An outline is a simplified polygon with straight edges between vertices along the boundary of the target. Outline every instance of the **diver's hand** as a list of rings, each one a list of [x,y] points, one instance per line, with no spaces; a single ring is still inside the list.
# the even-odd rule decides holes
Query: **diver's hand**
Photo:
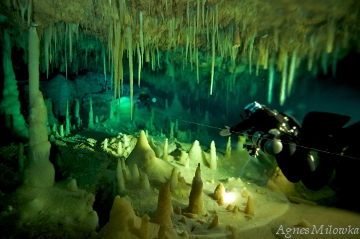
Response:
[[[229,126],[225,126],[226,129],[225,129],[221,131],[220,130],[220,135],[223,136],[227,136],[231,135],[230,128]]]

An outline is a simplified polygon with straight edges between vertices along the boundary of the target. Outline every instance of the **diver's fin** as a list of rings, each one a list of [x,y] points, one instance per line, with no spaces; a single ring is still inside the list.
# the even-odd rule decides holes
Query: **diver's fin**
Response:
[[[306,135],[312,134],[323,135],[330,135],[342,128],[350,119],[350,117],[349,116],[341,115],[333,113],[321,112],[309,112],[304,118],[302,124],[302,132]]]
[[[351,125],[347,127],[340,130],[339,132],[335,133],[333,138],[336,140],[341,141],[341,142],[347,144],[345,145],[360,144],[360,138],[357,136],[360,135],[360,122],[358,122],[356,123]]]

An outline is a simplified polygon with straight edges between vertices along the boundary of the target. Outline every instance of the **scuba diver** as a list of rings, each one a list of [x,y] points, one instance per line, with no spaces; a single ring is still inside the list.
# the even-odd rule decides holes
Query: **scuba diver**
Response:
[[[138,97],[136,103],[135,103],[138,109],[142,109],[146,107],[150,112],[151,109],[151,105],[156,102],[156,98],[151,98],[148,93],[147,95],[143,90]]]
[[[245,149],[249,151],[250,156],[257,156],[258,150],[262,150],[266,154],[274,156],[280,169],[289,181],[295,183],[300,181],[308,188],[312,190],[319,190],[330,180],[337,163],[342,156],[346,156],[356,151],[356,146],[360,146],[360,142],[350,139],[351,133],[360,132],[360,122],[354,124],[345,128],[342,127],[350,120],[350,117],[333,113],[317,112],[311,112],[306,115],[303,121],[302,125],[293,117],[285,113],[279,113],[275,110],[270,110],[264,105],[255,102],[247,105],[244,109],[246,116],[244,120],[232,128],[228,127],[220,132],[220,136],[227,136],[233,133],[237,133],[244,134],[250,144],[244,146]]]

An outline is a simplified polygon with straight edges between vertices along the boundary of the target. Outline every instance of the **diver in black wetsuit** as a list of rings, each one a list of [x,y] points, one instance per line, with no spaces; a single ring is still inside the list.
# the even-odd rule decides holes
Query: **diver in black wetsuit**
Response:
[[[315,112],[308,113],[304,118],[302,126],[291,116],[284,113],[279,113],[275,110],[271,110],[256,102],[245,106],[246,119],[232,128],[228,127],[220,132],[220,136],[227,136],[233,133],[240,133],[245,135],[250,144],[243,146],[249,151],[251,156],[256,156],[259,149],[267,154],[275,157],[279,167],[287,179],[291,182],[295,183],[301,180],[306,187],[313,190],[318,190],[324,186],[330,179],[337,163],[341,156],[345,154],[351,144],[359,146],[359,142],[350,142],[348,135],[354,131],[360,132],[360,122],[346,128],[342,128],[350,119],[350,117],[331,113]]]
[[[142,109],[146,107],[150,112],[152,104],[156,102],[156,98],[152,98],[147,94],[143,91],[142,91],[137,99],[136,103],[134,104],[136,105],[138,109]]]

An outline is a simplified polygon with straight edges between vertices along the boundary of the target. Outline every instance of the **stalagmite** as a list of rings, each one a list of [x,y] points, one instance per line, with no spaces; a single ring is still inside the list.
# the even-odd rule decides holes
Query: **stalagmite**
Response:
[[[139,176],[140,175],[139,170],[136,164],[134,164],[131,168],[131,175],[132,181],[134,184],[138,184],[140,179]]]
[[[149,180],[147,174],[143,174],[140,180],[140,188],[141,188],[148,191],[151,189]]]
[[[89,115],[89,119],[88,128],[90,128],[90,129],[94,127],[94,123],[93,110],[92,99],[90,96],[89,103],[89,108],[90,106]]]
[[[174,126],[175,126],[174,122],[170,122],[170,129],[169,138],[172,142],[174,139]]]
[[[174,213],[178,215],[182,215],[181,207],[178,205],[174,208]]]
[[[103,142],[103,149],[106,150],[108,146],[108,140],[106,137]]]
[[[168,160],[168,140],[166,137],[163,148],[163,152],[162,159],[166,161]]]
[[[178,184],[178,171],[175,167],[172,171],[170,179],[170,187],[171,191],[173,191],[177,188]]]
[[[78,191],[78,188],[76,179],[73,178],[68,184],[67,187],[68,190],[72,192]]]
[[[28,138],[29,134],[24,117],[21,113],[20,109],[21,105],[19,99],[19,92],[17,88],[17,82],[15,76],[11,59],[11,40],[7,30],[5,29],[3,33],[4,40],[2,48],[2,58],[4,78],[3,77],[4,88],[2,94],[2,98],[0,106],[0,110],[5,116],[8,119],[12,118],[13,119],[8,121],[7,129],[8,127],[15,136],[22,138]]]
[[[171,203],[170,182],[165,183],[167,184],[161,186],[159,192],[157,209],[156,209],[154,221],[162,227],[164,227],[166,232],[167,238],[176,238],[176,233],[173,228],[173,225],[171,219],[172,207]]]
[[[71,126],[70,119],[69,104],[69,100],[66,100],[66,124],[65,131],[65,135],[69,135],[70,133]]]
[[[117,155],[122,155],[123,151],[122,148],[122,144],[119,140],[117,147]]]
[[[162,151],[160,146],[156,145],[153,138],[151,138],[149,142],[150,147],[152,148],[155,153],[156,157],[160,158],[162,155],[163,151]]]
[[[225,189],[222,183],[219,183],[214,192],[213,197],[216,201],[217,200],[218,205],[223,206],[224,204],[224,199]]]
[[[189,167],[189,157],[187,152],[185,151],[181,151],[180,153],[179,160],[176,162],[179,164],[186,167]]]
[[[210,145],[210,159],[209,161],[210,167],[212,170],[216,170],[217,168],[217,157],[216,152],[215,143],[213,140]]]
[[[244,187],[241,192],[242,197],[246,198],[250,195],[248,195],[248,191],[246,187]]]
[[[51,143],[48,140],[46,121],[47,116],[46,107],[44,103],[43,96],[39,88],[39,39],[37,33],[36,27],[30,27],[28,37],[29,61],[28,65],[29,73],[29,99],[30,103],[29,126],[29,142],[28,161],[24,173],[24,183],[26,186],[43,188],[49,188],[54,185],[55,175],[55,168],[49,160]]]
[[[203,183],[201,178],[201,174],[200,165],[199,163],[195,173],[195,177],[193,178],[191,190],[189,198],[189,205],[188,212],[195,214],[201,214],[205,213],[205,209],[203,199],[203,193],[202,191],[203,187]]]
[[[132,177],[132,176],[131,174],[128,166],[126,166],[122,168],[123,173],[125,181],[131,181]],[[133,166],[132,164],[131,166]]]
[[[237,237],[237,233],[238,229],[236,227],[232,226],[228,226],[229,231],[231,232],[231,236],[230,239],[236,239]]]
[[[203,155],[203,152],[201,148],[198,140],[195,140],[192,145],[190,149],[188,154],[190,159],[195,160],[197,160],[202,159]]]
[[[246,205],[245,210],[245,214],[252,215],[254,215],[254,206],[253,201],[251,197],[252,196],[248,196],[247,204]]]
[[[237,214],[239,211],[239,207],[238,206],[234,206],[233,210],[231,211],[235,214]]]
[[[138,238],[139,233],[140,235],[141,228],[140,224],[144,223],[143,231],[146,231],[146,218],[143,220],[135,215],[135,213],[130,203],[123,197],[117,195],[114,200],[110,213],[110,218],[108,223],[100,230],[98,234],[98,238],[120,238],[119,235],[121,235],[121,238]],[[149,229],[150,232],[155,229],[153,224],[151,226],[153,230]],[[156,235],[149,235],[150,238],[154,238]]]
[[[80,103],[78,99],[75,99],[75,115],[76,125],[78,129],[80,127],[80,123],[81,119],[80,118]]]
[[[231,145],[231,137],[228,137],[227,145],[226,146],[226,150],[225,157],[230,158],[231,156],[231,148],[232,150]]]
[[[141,219],[141,225],[139,235],[140,233],[140,239],[148,239],[149,235],[149,223],[150,217],[146,214],[144,214]]]
[[[174,130],[174,134],[176,134],[177,136],[179,129],[178,124],[179,126],[178,121],[178,119],[175,120]]]
[[[207,229],[209,229],[209,230],[217,226],[218,226],[219,222],[218,215],[215,215],[215,216],[212,221],[210,225],[209,225]]]
[[[296,224],[295,226],[299,227],[308,228],[312,228],[313,226],[311,223],[304,219],[303,220]]]
[[[119,195],[123,195],[125,191],[125,181],[123,173],[123,169],[122,168],[120,159],[118,159],[116,171],[116,178],[117,192],[115,192]]]
[[[20,143],[18,147],[18,171],[21,173],[23,173],[24,169],[24,164],[25,158],[24,151],[24,147],[22,143]]]

